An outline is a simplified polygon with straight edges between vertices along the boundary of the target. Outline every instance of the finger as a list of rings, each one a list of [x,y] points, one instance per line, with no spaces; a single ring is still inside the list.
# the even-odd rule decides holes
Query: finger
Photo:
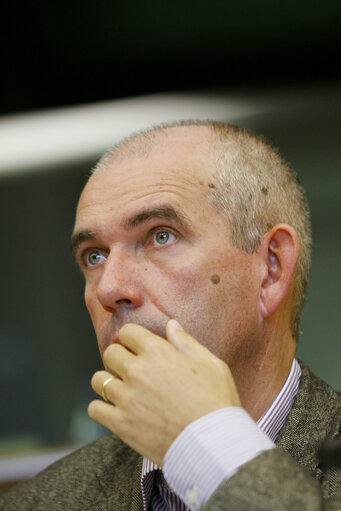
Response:
[[[142,353],[149,347],[151,343],[156,342],[166,342],[163,338],[153,333],[147,329],[139,325],[131,323],[127,323],[120,330],[118,334],[121,344],[125,346],[130,349],[133,353],[138,354]]]
[[[117,414],[117,408],[108,403],[98,400],[94,400],[89,404],[88,409],[88,414],[91,419],[107,428],[113,432],[115,432],[114,430],[115,418]]]
[[[212,353],[189,334],[182,329],[181,325],[175,320],[173,319],[167,322],[166,331],[167,338],[172,345],[178,350],[187,355],[195,359],[201,359],[204,357],[211,357]]]
[[[136,355],[130,352],[126,347],[119,344],[111,344],[105,351],[103,355],[103,361],[106,367],[108,368],[125,381],[126,378],[128,367],[136,360]]]
[[[122,389],[123,384],[122,380],[116,378],[109,373],[105,371],[98,371],[93,375],[91,382],[92,387],[95,392],[104,399],[106,398],[109,402],[113,404],[117,404],[119,400],[119,395]],[[104,383],[105,385],[104,389],[103,387]]]

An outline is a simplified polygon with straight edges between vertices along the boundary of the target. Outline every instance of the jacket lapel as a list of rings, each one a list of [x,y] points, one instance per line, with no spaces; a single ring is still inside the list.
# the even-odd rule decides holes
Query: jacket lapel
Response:
[[[140,482],[142,467],[142,457],[114,436],[111,435],[107,437],[106,445],[102,451],[102,459],[95,464],[98,468],[96,475],[100,486],[101,500],[97,507],[96,511],[142,511],[143,507],[142,496],[140,486]]]

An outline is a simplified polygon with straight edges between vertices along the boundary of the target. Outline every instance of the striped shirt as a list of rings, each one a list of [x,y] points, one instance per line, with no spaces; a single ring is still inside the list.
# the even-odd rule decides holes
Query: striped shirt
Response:
[[[243,408],[229,407],[208,414],[189,425],[177,438],[166,453],[163,470],[144,457],[142,466],[141,485],[144,511],[195,511],[207,501],[220,484],[228,479],[244,464],[265,450],[276,447],[274,443],[287,418],[298,390],[301,376],[301,368],[294,358],[289,375],[282,388],[270,407],[256,423],[251,418]],[[204,469],[202,462],[203,458],[205,462]]]

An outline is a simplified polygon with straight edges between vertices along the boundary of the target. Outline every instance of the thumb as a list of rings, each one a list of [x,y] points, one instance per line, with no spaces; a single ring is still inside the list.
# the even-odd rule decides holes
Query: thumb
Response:
[[[168,340],[176,349],[185,354],[193,358],[198,359],[212,353],[199,343],[196,339],[186,332],[180,324],[176,320],[172,319],[167,323],[166,330],[166,335]]]

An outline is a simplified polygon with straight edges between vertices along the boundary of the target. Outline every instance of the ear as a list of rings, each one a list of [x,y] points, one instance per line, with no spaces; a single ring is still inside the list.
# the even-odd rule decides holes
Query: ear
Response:
[[[263,236],[258,252],[263,262],[264,274],[261,286],[260,295],[260,310],[261,314],[264,318],[273,315],[289,292],[291,284],[293,280],[294,272],[299,254],[300,246],[298,235],[295,230],[290,225],[284,224],[278,224]]]

